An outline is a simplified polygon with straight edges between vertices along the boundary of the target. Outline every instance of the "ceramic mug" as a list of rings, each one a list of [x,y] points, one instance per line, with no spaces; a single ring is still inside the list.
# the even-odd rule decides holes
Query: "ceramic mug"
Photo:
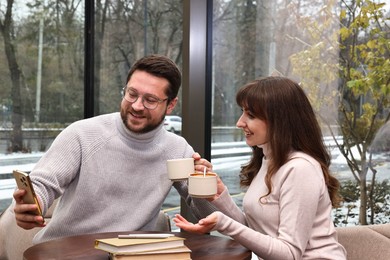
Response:
[[[174,181],[177,181],[185,179],[188,179],[189,175],[194,172],[194,159],[192,158],[181,158],[179,159],[175,159],[167,160],[167,168],[169,180],[170,179]]]
[[[206,198],[213,197],[217,192],[217,174],[210,172],[206,172],[208,173],[191,173],[188,180],[188,190],[189,194],[193,197],[202,198]]]

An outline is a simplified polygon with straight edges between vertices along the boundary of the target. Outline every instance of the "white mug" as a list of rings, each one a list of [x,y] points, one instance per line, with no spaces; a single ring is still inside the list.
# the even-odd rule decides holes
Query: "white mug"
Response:
[[[191,173],[188,180],[188,190],[189,194],[193,197],[202,198],[206,198],[213,197],[217,192],[217,176],[216,174],[211,172],[207,172],[206,174],[202,173],[198,172],[200,173]]]
[[[175,159],[167,160],[167,168],[169,180],[170,179],[174,181],[178,180],[188,179],[189,175],[194,172],[194,159],[192,158],[183,158],[179,159]]]

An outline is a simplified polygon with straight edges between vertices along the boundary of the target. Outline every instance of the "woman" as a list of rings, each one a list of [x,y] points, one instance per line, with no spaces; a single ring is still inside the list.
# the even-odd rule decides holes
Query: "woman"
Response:
[[[178,227],[188,231],[206,233],[215,230],[231,237],[252,251],[261,259],[346,259],[346,251],[337,241],[337,236],[331,216],[332,206],[338,206],[341,199],[338,194],[339,182],[329,173],[330,157],[323,143],[321,131],[310,103],[301,87],[295,81],[282,77],[266,77],[254,81],[242,87],[237,93],[236,100],[243,112],[237,123],[237,127],[241,128],[244,132],[247,144],[253,148],[253,154],[249,163],[241,168],[240,185],[247,188],[243,201],[243,213],[235,204],[221,180],[218,181],[218,192],[211,201],[220,211],[213,213],[196,224],[192,224],[179,215],[173,219]]]

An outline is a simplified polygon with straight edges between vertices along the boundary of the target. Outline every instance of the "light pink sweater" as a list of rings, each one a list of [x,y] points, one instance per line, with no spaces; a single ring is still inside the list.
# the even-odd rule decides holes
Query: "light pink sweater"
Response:
[[[318,162],[311,157],[301,152],[293,152],[291,160],[282,166],[272,179],[272,193],[265,198],[259,199],[268,192],[264,180],[267,170],[267,160],[263,159],[263,165],[248,189],[243,200],[243,212],[239,209],[229,195],[227,189],[212,203],[219,208],[218,222],[215,229],[222,233],[231,237],[252,251],[261,259],[276,259],[280,260],[295,259],[330,259],[335,260],[346,259],[346,251],[337,241],[337,236],[331,216],[331,203],[321,168]]]

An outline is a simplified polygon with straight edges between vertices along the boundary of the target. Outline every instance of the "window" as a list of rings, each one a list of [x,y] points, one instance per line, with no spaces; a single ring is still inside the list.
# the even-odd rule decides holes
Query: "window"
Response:
[[[240,189],[238,176],[241,165],[249,160],[250,151],[240,130],[234,127],[241,111],[235,103],[235,94],[240,86],[257,77],[273,74],[281,74],[301,81],[322,121],[324,138],[330,147],[332,155],[332,169],[343,183],[343,193],[348,200],[346,205],[353,209],[350,213],[358,215],[359,201],[367,199],[369,206],[365,217],[368,222],[378,223],[388,221],[380,218],[382,211],[389,213],[389,123],[385,122],[389,115],[388,72],[388,25],[383,27],[390,5],[345,6],[371,2],[367,0],[359,2],[331,1],[247,1],[193,0],[133,1],[129,0],[107,1],[86,1],[40,1],[36,6],[34,1],[14,0],[0,3],[0,59],[5,62],[0,63],[0,211],[10,204],[14,184],[10,168],[16,163],[21,170],[30,171],[58,133],[69,124],[84,117],[117,111],[121,97],[121,92],[128,70],[133,62],[146,54],[157,53],[167,55],[183,69],[183,85],[179,96],[180,100],[173,114],[182,117],[183,121],[176,133],[181,134],[205,157],[211,159],[215,169],[223,178],[237,202],[241,203],[244,191]],[[342,209],[334,212],[339,226],[351,220],[355,224],[360,222]],[[168,198],[164,206],[176,212],[180,210],[178,196],[175,190]],[[368,180],[362,187],[366,187],[372,197],[359,197],[359,173]],[[7,23],[5,14],[7,5],[12,3],[12,23]],[[354,122],[350,128],[341,128],[344,122]],[[348,167],[346,159],[351,159],[355,167]],[[94,37],[83,32],[86,26]],[[367,124],[375,114],[374,125]],[[364,16],[350,11],[365,11]],[[375,189],[370,190],[375,175]],[[338,144],[346,148],[344,155]],[[347,56],[357,50],[359,55]],[[346,110],[339,109],[343,104]],[[357,41],[350,41],[354,36]]]
[[[84,100],[84,33],[84,6],[82,1],[69,1],[65,3],[28,5],[30,1],[13,0],[0,3],[0,21],[1,25],[0,44],[0,56],[2,61],[0,67],[0,110],[0,213],[10,204],[13,190],[16,185],[11,174],[16,164],[19,170],[31,171],[32,167],[47,149],[57,134],[70,123],[83,118]],[[5,15],[7,8],[12,4],[12,12],[9,16]]]
[[[366,3],[327,1],[222,1],[214,0],[213,4],[212,99],[212,163],[240,205],[244,192],[238,187],[240,166],[249,160],[250,149],[245,149],[245,140],[240,130],[236,129],[235,124],[241,112],[235,103],[235,94],[239,87],[258,77],[273,75],[283,75],[301,82],[311,101],[321,123],[325,141],[328,145],[332,156],[331,170],[342,183],[342,194],[345,198],[344,208],[334,211],[336,225],[356,225],[360,223],[385,223],[390,201],[388,180],[390,176],[388,155],[390,135],[383,132],[389,131],[389,123],[383,125],[390,111],[384,104],[390,100],[389,92],[381,90],[381,85],[388,89],[388,69],[384,69],[382,58],[389,59],[389,53],[386,49],[387,33],[383,28],[389,8],[388,4],[384,8]],[[367,201],[367,209],[359,211],[360,201]],[[365,193],[359,186],[369,190],[375,179],[375,189]],[[386,143],[382,145],[373,140],[376,132],[376,139]],[[355,27],[356,23],[363,23],[368,26],[359,26]],[[375,121],[364,120],[375,116]],[[353,166],[348,167],[347,159]],[[357,42],[350,40],[356,36]],[[378,132],[377,126],[383,126]],[[387,100],[383,104],[380,99]]]

